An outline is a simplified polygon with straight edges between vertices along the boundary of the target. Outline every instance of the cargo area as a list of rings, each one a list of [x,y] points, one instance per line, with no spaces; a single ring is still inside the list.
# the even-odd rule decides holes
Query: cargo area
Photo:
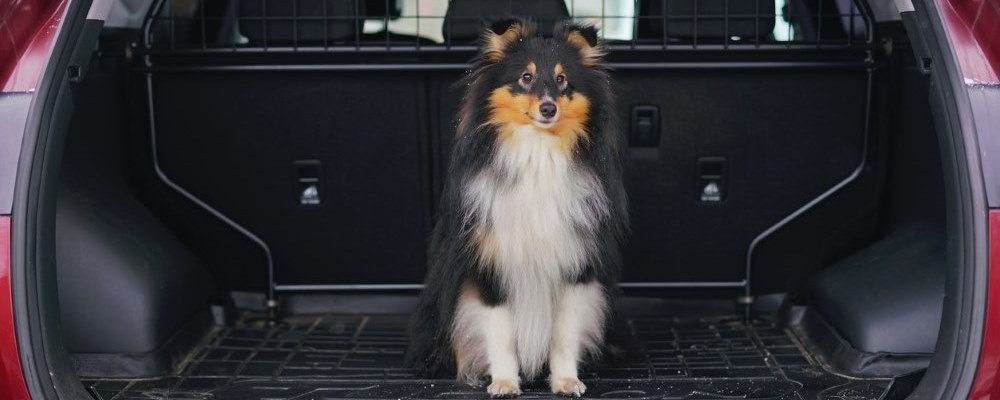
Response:
[[[191,354],[181,371],[152,379],[107,379],[83,382],[97,395],[104,399],[193,398],[245,399],[252,398],[283,399],[308,398],[483,398],[485,386],[476,387],[458,383],[453,379],[419,379],[402,364],[408,318],[404,315],[299,315],[286,318],[281,326],[269,327],[249,320],[210,334],[207,342]],[[891,398],[899,390],[891,378],[855,378],[840,376],[824,369],[822,361],[814,359],[807,343],[769,318],[756,318],[749,322],[738,316],[700,317],[663,317],[673,311],[668,309],[651,315],[633,314],[627,321],[636,338],[636,350],[581,371],[580,378],[589,386],[585,397],[608,398],[855,398],[860,399]],[[547,383],[542,380],[527,383],[522,398],[551,397]]]
[[[486,389],[457,384],[453,377],[421,378],[403,365],[408,320],[427,265],[426,249],[455,131],[455,117],[463,88],[455,85],[469,65],[483,21],[512,14],[533,16],[547,33],[555,22],[571,18],[600,23],[607,42],[619,113],[628,143],[625,178],[633,227],[626,247],[618,325],[602,361],[582,368],[589,398],[902,399],[921,381],[935,354],[950,268],[946,164],[932,117],[928,78],[901,22],[862,0],[596,0],[519,2],[504,0],[154,0],[131,12],[127,26],[106,26],[94,32],[98,43],[75,71],[55,205],[54,237],[62,336],[77,376],[94,399],[196,399],[483,398]],[[524,384],[526,399],[550,396],[544,380]]]

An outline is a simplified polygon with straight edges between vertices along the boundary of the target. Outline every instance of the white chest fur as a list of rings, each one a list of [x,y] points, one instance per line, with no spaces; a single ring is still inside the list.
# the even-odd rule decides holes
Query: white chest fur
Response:
[[[513,311],[516,341],[522,370],[530,375],[532,371],[540,370],[545,361],[551,335],[554,307],[568,279],[593,259],[596,249],[592,238],[601,220],[608,216],[608,202],[599,180],[588,168],[577,164],[561,146],[559,139],[530,125],[515,128],[510,137],[500,142],[491,167],[468,180],[463,191],[466,214],[477,223],[478,232],[487,244],[480,248],[482,258],[490,264],[508,293],[508,301]]]
[[[488,257],[500,268],[528,268],[562,275],[573,272],[587,262],[593,246],[590,238],[601,220],[607,216],[607,201],[599,181],[590,170],[576,164],[569,154],[561,148],[558,138],[526,125],[514,130],[511,137],[501,142],[490,168],[471,179],[464,190],[466,211],[478,221],[482,221],[492,245]]]

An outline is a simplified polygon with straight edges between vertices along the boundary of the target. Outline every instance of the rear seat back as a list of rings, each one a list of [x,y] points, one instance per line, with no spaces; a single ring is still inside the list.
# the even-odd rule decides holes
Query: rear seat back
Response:
[[[664,34],[669,41],[721,41],[727,38],[738,37],[742,40],[766,40],[774,29],[775,19],[769,16],[775,15],[775,3],[771,0],[743,0],[739,1],[717,0],[641,0],[639,4],[639,21],[637,25],[638,39],[654,39],[660,41],[664,40]]]
[[[250,45],[266,44],[271,46],[294,45],[311,45],[352,41],[359,35],[359,15],[364,15],[364,2],[339,0],[251,0],[238,2],[238,24],[240,33],[249,40]]]
[[[569,18],[569,13],[564,0],[543,0],[530,2],[503,0],[452,0],[449,4],[442,30],[443,36],[447,42],[455,44],[467,44],[474,43],[478,38],[484,26],[490,21],[517,16],[530,17],[537,23],[541,34],[550,34],[554,29],[555,23]]]

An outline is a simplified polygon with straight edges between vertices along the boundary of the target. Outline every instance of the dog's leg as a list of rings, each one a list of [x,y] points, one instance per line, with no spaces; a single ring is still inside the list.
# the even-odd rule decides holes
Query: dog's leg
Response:
[[[488,370],[492,380],[486,391],[493,397],[512,397],[520,394],[519,379],[519,368],[517,359],[514,335],[513,317],[510,307],[504,304],[486,305],[478,292],[472,285],[465,285],[459,299],[453,334],[460,380],[473,384]]]
[[[577,368],[581,358],[585,352],[598,350],[603,338],[604,321],[607,313],[607,300],[603,289],[597,281],[584,284],[571,284],[566,286],[560,296],[553,329],[553,336],[549,360],[551,390],[555,394],[580,397],[585,391],[587,387],[578,379]]]
[[[509,307],[504,304],[489,308],[487,316],[487,321],[484,325],[484,334],[492,383],[487,387],[487,392],[494,397],[503,397],[516,396],[520,394],[519,381],[519,371],[514,337],[513,316]]]

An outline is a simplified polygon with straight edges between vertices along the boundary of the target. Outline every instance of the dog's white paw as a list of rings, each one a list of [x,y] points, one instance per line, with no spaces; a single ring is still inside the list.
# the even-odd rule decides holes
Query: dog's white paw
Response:
[[[521,394],[518,381],[515,379],[494,378],[491,383],[487,388],[487,391],[490,396],[494,398],[504,398],[515,397]]]
[[[551,387],[552,393],[559,395],[578,397],[582,396],[586,390],[586,385],[577,378],[575,377],[551,377]]]

